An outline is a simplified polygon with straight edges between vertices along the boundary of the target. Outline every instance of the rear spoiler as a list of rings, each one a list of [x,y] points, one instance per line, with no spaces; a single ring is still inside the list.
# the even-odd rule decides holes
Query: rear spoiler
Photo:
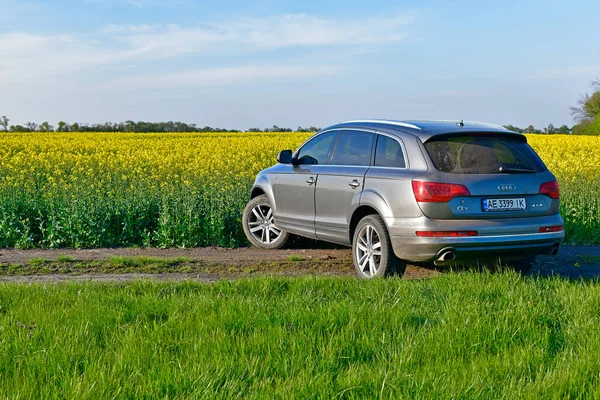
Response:
[[[459,130],[451,132],[443,133],[438,133],[427,135],[421,135],[419,136],[423,143],[433,140],[437,140],[446,138],[451,137],[463,137],[467,136],[482,137],[498,137],[507,138],[518,141],[523,143],[527,143],[527,139],[525,135],[518,133],[510,131],[468,131]]]

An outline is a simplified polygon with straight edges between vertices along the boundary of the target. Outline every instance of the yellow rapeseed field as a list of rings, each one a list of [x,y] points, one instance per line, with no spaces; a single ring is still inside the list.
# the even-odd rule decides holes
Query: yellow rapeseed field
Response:
[[[258,171],[274,163],[277,152],[282,149],[295,148],[311,134],[304,133],[201,133],[179,134],[91,133],[39,133],[9,134],[0,134],[0,246],[86,247],[126,245],[181,246],[212,245],[237,246],[246,243],[238,220],[254,177]],[[600,138],[564,135],[529,135],[528,140],[559,180],[562,192],[562,212],[565,217],[568,241],[579,243],[600,243]]]

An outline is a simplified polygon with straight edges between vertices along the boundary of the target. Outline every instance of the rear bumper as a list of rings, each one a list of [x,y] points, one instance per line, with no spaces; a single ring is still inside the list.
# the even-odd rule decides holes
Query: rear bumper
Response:
[[[503,256],[512,257],[518,257],[541,254],[549,254],[558,249],[564,238],[564,231],[544,233],[539,233],[539,228],[546,226],[562,225],[564,223],[560,215],[518,219],[490,220],[470,220],[466,221],[452,220],[431,220],[425,217],[416,219],[410,226],[399,226],[407,221],[387,221],[393,248],[396,255],[402,259],[415,262],[440,261],[440,256],[449,251],[454,252],[454,261],[465,261]],[[479,231],[479,236],[465,237],[418,237],[415,232],[421,230],[475,230]]]

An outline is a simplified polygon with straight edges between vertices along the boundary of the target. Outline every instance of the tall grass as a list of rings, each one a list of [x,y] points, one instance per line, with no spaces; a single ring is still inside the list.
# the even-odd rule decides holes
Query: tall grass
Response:
[[[451,273],[440,278],[422,281],[391,280],[366,282],[350,279],[329,278],[261,279],[219,282],[214,284],[141,282],[119,285],[83,283],[36,285],[0,284],[0,397],[23,398],[339,398],[592,398],[600,395],[600,287],[597,283],[556,279],[524,279],[513,273],[488,274],[470,273],[460,275]]]

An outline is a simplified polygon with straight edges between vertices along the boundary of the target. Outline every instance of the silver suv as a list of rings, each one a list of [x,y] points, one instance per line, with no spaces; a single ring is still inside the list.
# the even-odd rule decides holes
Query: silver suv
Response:
[[[529,145],[525,136],[491,124],[457,121],[420,121],[356,120],[341,123],[319,131],[294,152],[287,150],[279,152],[276,165],[259,172],[243,214],[243,228],[251,244],[264,249],[282,248],[291,234],[351,246],[355,269],[362,279],[403,273],[406,262],[433,262],[437,265],[460,263],[467,264],[481,260],[500,259],[523,271],[529,268],[538,254],[556,254],[564,237],[563,220],[559,213],[559,188],[556,179]]]

